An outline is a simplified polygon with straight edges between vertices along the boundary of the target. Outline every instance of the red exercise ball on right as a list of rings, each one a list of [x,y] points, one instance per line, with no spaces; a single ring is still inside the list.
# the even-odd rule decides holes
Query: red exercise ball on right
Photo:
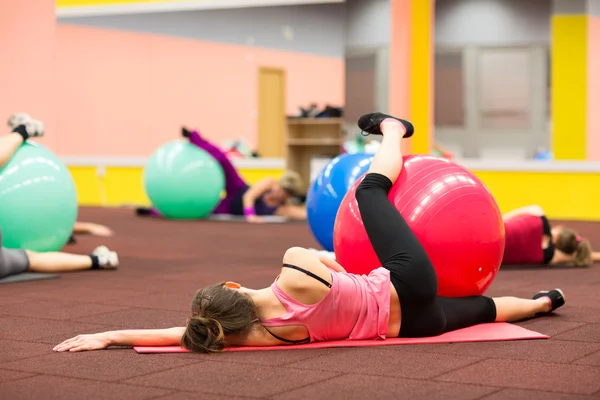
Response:
[[[449,160],[427,155],[404,156],[404,167],[389,194],[389,199],[407,222],[427,253],[436,271],[438,279],[438,295],[448,297],[482,295],[491,284],[501,265],[505,243],[505,233],[502,215],[494,198],[485,185],[473,174],[465,168]],[[353,185],[345,196],[338,211],[334,228],[334,248],[337,260],[349,273],[366,274],[381,265],[370,243],[362,222],[355,195],[355,191],[362,178]]]

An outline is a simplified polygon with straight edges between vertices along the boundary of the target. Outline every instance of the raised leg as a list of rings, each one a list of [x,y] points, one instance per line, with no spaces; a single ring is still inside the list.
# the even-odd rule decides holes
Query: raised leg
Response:
[[[186,131],[190,142],[209,153],[221,166],[224,172],[225,178],[225,189],[228,196],[236,194],[239,191],[247,187],[247,185],[241,177],[227,156],[217,147],[205,139],[196,131]]]
[[[356,198],[364,226],[371,243],[382,265],[390,271],[393,283],[400,297],[404,316],[405,306],[412,303],[433,301],[437,291],[437,279],[435,271],[425,251],[407,223],[388,198],[389,191],[399,175],[402,168],[401,140],[406,135],[406,127],[397,120],[387,119],[380,124],[383,135],[382,143],[374,157],[368,173],[356,190]]]
[[[12,157],[13,155],[22,144],[24,140],[23,136],[18,133],[13,133],[0,137],[0,168],[6,164]]]

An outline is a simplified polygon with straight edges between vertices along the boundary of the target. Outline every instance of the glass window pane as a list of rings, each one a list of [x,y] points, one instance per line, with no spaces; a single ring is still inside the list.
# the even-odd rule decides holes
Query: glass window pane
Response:
[[[435,58],[434,96],[435,102],[434,110],[435,116],[435,126],[446,127],[464,127],[465,123],[464,96],[463,59],[461,50],[454,51],[436,51]]]
[[[531,58],[530,51],[526,49],[482,49],[479,58],[479,71],[478,75],[479,91],[478,113],[481,129],[528,129],[531,124],[531,92],[530,88]]]
[[[345,120],[355,122],[363,114],[376,108],[375,102],[376,82],[376,55],[371,55],[346,57],[346,98],[344,114]]]

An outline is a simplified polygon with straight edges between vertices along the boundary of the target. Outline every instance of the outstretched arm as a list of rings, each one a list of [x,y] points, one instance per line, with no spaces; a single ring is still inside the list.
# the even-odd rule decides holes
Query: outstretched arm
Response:
[[[103,225],[88,222],[76,221],[74,225],[73,231],[76,233],[87,233],[98,236],[113,236],[113,231],[109,228]]]
[[[280,206],[277,210],[275,215],[285,217],[293,220],[307,220],[307,210],[305,206],[290,205]]]
[[[185,331],[186,327],[173,327],[175,328],[160,329],[124,330],[103,332],[103,333],[79,335],[73,338],[68,339],[54,347],[53,350],[57,352],[63,352],[67,351],[72,352],[87,351],[104,349],[113,346],[172,346],[181,344],[181,340]]]
[[[521,215],[530,215],[542,217],[545,214],[543,209],[538,205],[530,205],[513,210],[503,215],[503,219],[506,220]]]
[[[244,195],[242,200],[243,200],[244,213],[248,222],[260,222],[262,219],[254,214],[254,205],[256,200],[263,194],[272,188],[275,182],[272,178],[265,178],[249,188]]]

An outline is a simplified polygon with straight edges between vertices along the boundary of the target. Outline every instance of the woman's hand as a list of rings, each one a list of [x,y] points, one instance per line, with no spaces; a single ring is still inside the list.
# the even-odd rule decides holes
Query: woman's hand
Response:
[[[105,226],[98,224],[86,222],[76,221],[74,227],[74,233],[88,233],[93,235],[98,236],[106,237],[113,236],[113,231],[109,228]]]
[[[109,228],[105,226],[96,224],[90,224],[88,230],[89,228],[89,233],[96,236],[109,237],[114,235],[113,231]]]
[[[254,215],[250,215],[246,217],[246,221],[250,223],[264,223],[265,221],[264,219],[259,216]]]
[[[84,334],[68,339],[54,347],[52,351],[59,352],[67,352],[65,351],[73,352],[88,351],[105,349],[111,345],[111,342],[107,335],[103,333],[98,333],[96,334]]]

